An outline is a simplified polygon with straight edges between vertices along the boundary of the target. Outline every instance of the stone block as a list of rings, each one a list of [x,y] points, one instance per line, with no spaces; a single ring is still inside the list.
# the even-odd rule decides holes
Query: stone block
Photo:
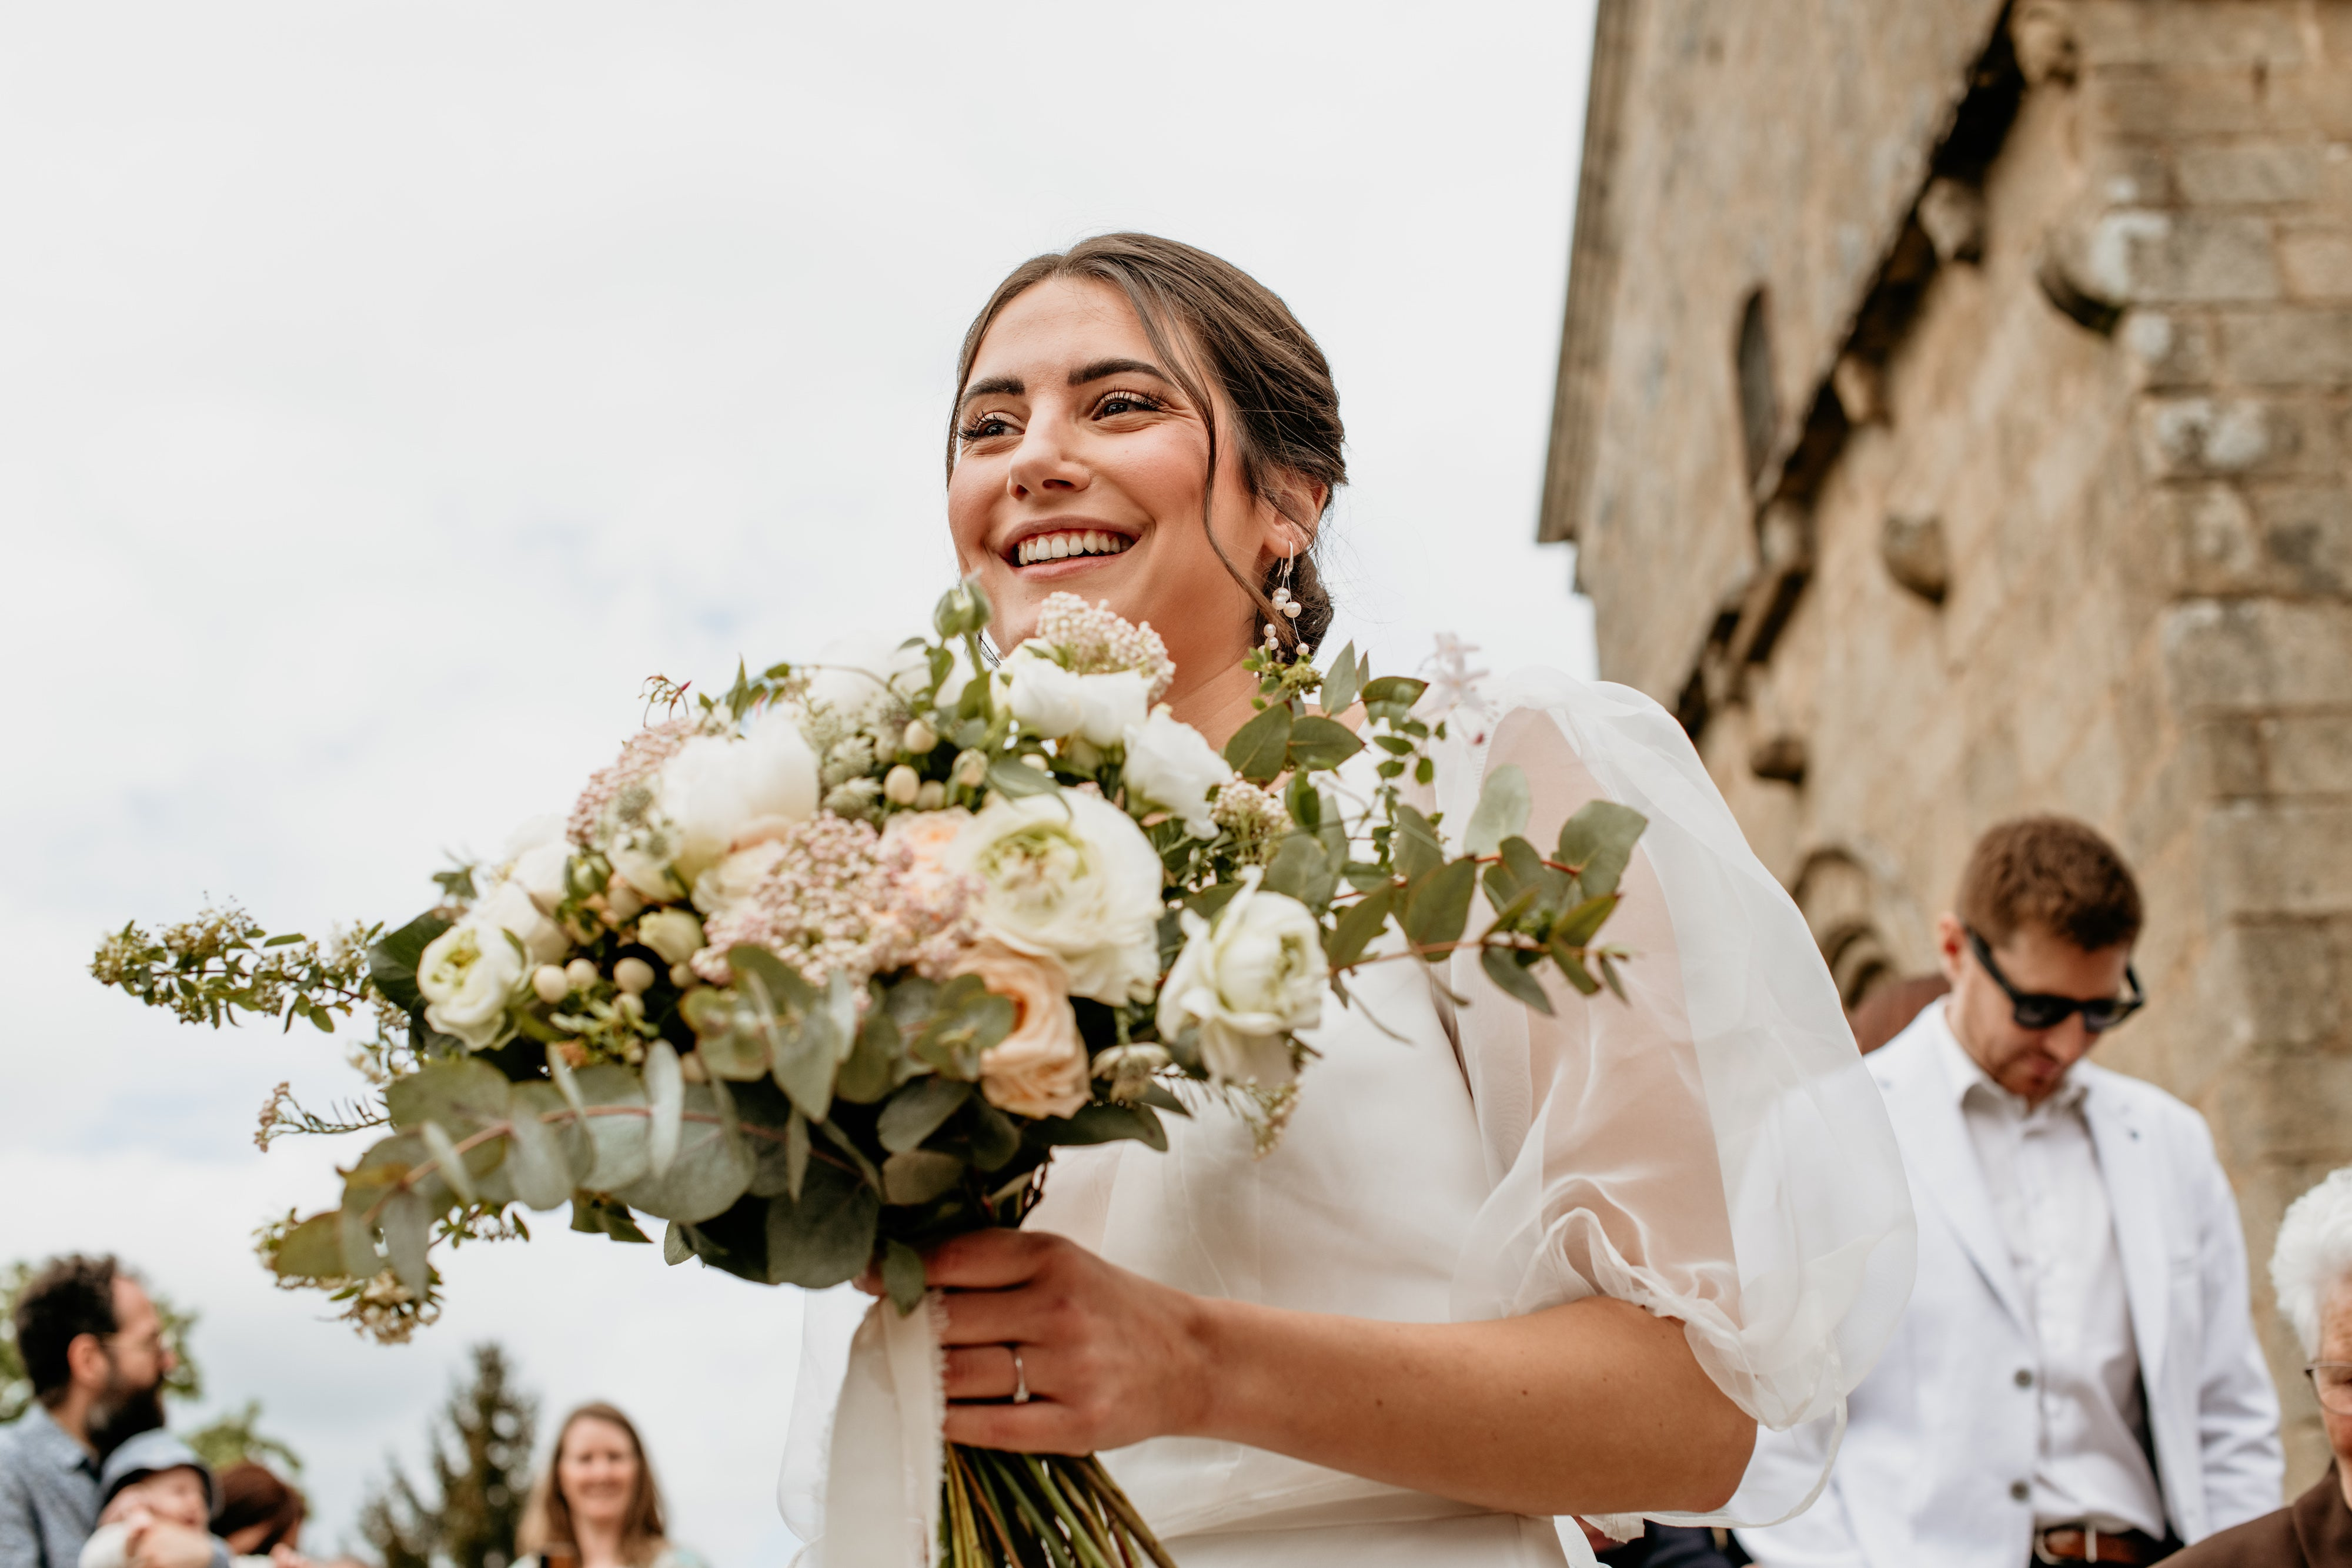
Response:
[[[2352,712],[2332,714],[2273,716],[2262,720],[2271,789],[2281,794],[2352,794]],[[2342,972],[2352,977],[2352,967]]]
[[[2209,907],[2226,917],[2352,915],[2352,796],[2242,799],[2210,807],[2204,825],[2202,859]]]
[[[2269,129],[2267,105],[2250,70],[2108,70],[2093,71],[2079,89],[2089,130],[2126,139],[2165,141],[2189,137],[2259,133]]]
[[[2305,308],[2225,313],[2219,319],[2221,364],[2226,375],[2250,386],[2291,386],[2335,389],[2352,387],[2352,309],[2335,310]]]
[[[2276,250],[2285,289],[2290,298],[2315,299],[2352,298],[2352,228],[2287,228],[2276,239]]]
[[[2236,989],[2251,1038],[2268,1046],[2305,1049],[2352,1044],[2352,1010],[2342,1006],[2342,977],[2352,973],[2352,918],[2336,917],[2313,920],[2261,920],[2235,923],[2227,928],[2221,957],[2237,971]]]
[[[2117,338],[2139,367],[2142,385],[2158,389],[2174,389],[2205,385],[2214,378],[2216,361],[2213,326],[2204,314],[2143,309],[2131,311],[2124,319]]]
[[[2251,1060],[2221,1081],[2212,1098],[2217,1140],[2237,1150],[2260,1150],[2265,1161],[2328,1163],[2340,1161],[2347,1151],[2347,1129],[2352,1129],[2352,1057],[2324,1051],[2282,1051]]]
[[[2249,215],[2179,214],[2124,207],[2103,213],[2092,221],[2081,244],[2079,282],[2086,293],[2121,304],[2144,305],[2266,301],[2280,296],[2281,281],[2267,219]]]
[[[2158,537],[2164,541],[2172,591],[2177,594],[2220,596],[2259,591],[2264,581],[2263,562],[2252,506],[2238,487],[2225,483],[2160,488],[2150,498]]]
[[[2352,596],[2352,491],[2342,485],[2265,485],[2253,487],[2252,498],[2266,580],[2276,591],[2301,596]],[[2347,686],[2352,686],[2352,673],[2347,673]]]
[[[2273,70],[2301,65],[2308,54],[2294,6],[2284,0],[2216,5],[2197,0],[2080,0],[2063,8],[2087,70],[2121,67],[2265,67]]]
[[[2284,476],[2306,473],[2334,474],[2342,457],[2342,420],[2330,405],[2308,400],[2171,396],[2143,399],[2137,421],[2141,455],[2149,472],[2161,478],[2239,476]]]
[[[2212,797],[2223,799],[2267,793],[2268,777],[2260,718],[2245,716],[2233,716],[2202,722],[2194,730],[2194,745],[2205,789]]]
[[[2176,156],[2178,191],[2186,202],[2203,206],[2271,205],[2310,201],[2319,193],[2322,172],[2322,148],[2313,143],[2246,142],[2184,147]]]
[[[2161,630],[2167,675],[2176,706],[2185,715],[2299,707],[2337,710],[2343,704],[2352,665],[2352,606],[2323,601],[2199,599],[2168,608]]]

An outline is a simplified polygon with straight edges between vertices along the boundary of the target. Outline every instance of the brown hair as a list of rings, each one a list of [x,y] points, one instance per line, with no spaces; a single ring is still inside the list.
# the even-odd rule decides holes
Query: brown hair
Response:
[[[266,1467],[249,1460],[230,1466],[218,1476],[223,1501],[211,1527],[213,1534],[226,1537],[260,1524],[271,1527],[258,1543],[246,1550],[247,1555],[267,1555],[280,1542],[290,1543],[308,1515],[303,1496]]]
[[[2003,944],[2021,927],[2039,928],[2089,953],[2135,940],[2142,925],[2141,897],[2131,872],[2111,844],[2086,825],[2068,818],[2044,815],[2019,819],[1995,825],[1977,842],[1963,874],[1957,901],[1958,917],[1992,945]]]
[[[622,1524],[621,1557],[635,1568],[648,1568],[667,1545],[665,1515],[659,1490],[642,1440],[632,1422],[616,1406],[595,1401],[574,1408],[562,1420],[546,1467],[536,1479],[517,1533],[517,1552],[539,1554],[543,1560],[558,1557],[579,1558],[571,1507],[557,1479],[564,1446],[573,1427],[585,1418],[612,1424],[625,1435],[637,1465],[636,1479]]]
[[[112,1256],[92,1258],[72,1253],[48,1260],[19,1291],[11,1318],[16,1349],[36,1396],[47,1409],[62,1403],[72,1384],[68,1354],[72,1342],[86,1333],[103,1341],[120,1328],[113,1301],[113,1287],[120,1267]]]
[[[1122,232],[1087,239],[1064,252],[1042,254],[1021,264],[1000,283],[966,332],[959,356],[956,398],[947,421],[946,467],[950,480],[957,461],[961,401],[984,334],[1011,300],[1039,283],[1060,277],[1107,283],[1123,292],[1169,373],[1202,410],[1210,437],[1202,521],[1220,560],[1287,644],[1320,643],[1332,617],[1331,601],[1316,563],[1322,518],[1294,517],[1279,481],[1287,476],[1322,487],[1324,512],[1346,478],[1343,430],[1331,371],[1320,349],[1278,296],[1231,263],[1193,246],[1150,235]],[[1221,435],[1213,402],[1195,373],[1202,360],[1235,414],[1233,440],[1249,495],[1305,528],[1310,543],[1292,563],[1291,593],[1306,609],[1295,622],[1276,612],[1270,596],[1284,569],[1279,563],[1254,582],[1226,555],[1210,526]]]

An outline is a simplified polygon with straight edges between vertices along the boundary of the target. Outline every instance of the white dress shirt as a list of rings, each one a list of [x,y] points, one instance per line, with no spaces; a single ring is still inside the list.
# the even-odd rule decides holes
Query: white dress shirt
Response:
[[[2035,1528],[2087,1521],[2103,1530],[2136,1529],[2160,1539],[2167,1533],[2163,1499],[2148,1455],[2139,1362],[2106,1186],[2083,1109],[2084,1084],[2073,1074],[2037,1105],[2000,1087],[1945,1030],[1945,1063],[2024,1299],[2038,1364],[2032,1371],[2041,1437],[2030,1498]]]

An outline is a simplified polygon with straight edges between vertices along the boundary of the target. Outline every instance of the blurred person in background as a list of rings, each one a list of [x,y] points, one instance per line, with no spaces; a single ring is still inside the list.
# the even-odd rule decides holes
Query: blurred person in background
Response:
[[[307,1516],[307,1506],[301,1494],[265,1466],[247,1460],[226,1469],[219,1477],[223,1500],[212,1527],[238,1557],[278,1557],[299,1562],[299,1533]]]
[[[605,1403],[590,1403],[571,1411],[559,1428],[551,1462],[537,1479],[517,1535],[518,1568],[705,1568],[699,1557],[667,1540],[664,1510],[658,1486],[635,1427],[620,1410]]]
[[[2250,1322],[2245,1254],[2234,1199],[2200,1116],[2158,1089],[2083,1061],[2102,1035],[2141,1004],[2129,955],[2143,921],[2139,890],[2117,852],[2084,824],[2039,816],[1997,825],[1975,847],[1938,937],[1950,990],[1867,1060],[1892,1117],[1919,1218],[1917,1280],[1904,1321],[1881,1361],[1852,1395],[1850,1427],[1828,1487],[1808,1512],[1780,1526],[1738,1531],[1742,1545],[1766,1568],[2019,1568],[2028,1561],[2143,1563],[2276,1508],[2283,1478],[2275,1396]],[[1802,1438],[1766,1437],[1758,1459],[1814,1474]]]
[[[221,1503],[220,1486],[212,1471],[187,1445],[163,1430],[151,1430],[127,1439],[110,1455],[101,1472],[102,1502],[98,1525],[80,1551],[78,1568],[129,1568],[135,1563],[167,1563],[201,1568],[214,1560],[218,1543],[209,1526]]]
[[[2338,1169],[2289,1207],[2280,1228],[2270,1269],[2280,1312],[2293,1326],[2310,1361],[2307,1369],[2335,1459],[2319,1481],[2289,1506],[2210,1537],[2174,1560],[2178,1568],[2352,1568],[2352,1168]]]
[[[13,1316],[17,1345],[37,1404],[0,1435],[0,1568],[72,1568],[97,1522],[102,1501],[101,1465],[127,1439],[163,1426],[161,1395],[163,1380],[176,1363],[161,1318],[146,1291],[111,1259],[71,1255],[51,1260],[22,1290]],[[203,1560],[188,1565],[134,1553],[132,1568],[226,1568],[228,1554],[215,1545]],[[177,1539],[161,1531],[149,1552]]]

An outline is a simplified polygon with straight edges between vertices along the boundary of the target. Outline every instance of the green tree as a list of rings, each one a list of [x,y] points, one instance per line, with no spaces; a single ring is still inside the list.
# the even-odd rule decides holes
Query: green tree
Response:
[[[216,1475],[236,1464],[250,1461],[299,1476],[303,1467],[299,1457],[287,1443],[257,1431],[262,1407],[258,1400],[249,1400],[241,1410],[225,1413],[206,1426],[186,1435],[186,1442]]]
[[[472,1377],[456,1386],[428,1434],[431,1498],[421,1493],[396,1460],[390,1461],[387,1478],[362,1506],[359,1530],[387,1568],[506,1568],[513,1561],[515,1535],[527,1497],[538,1407],[536,1397],[517,1385],[504,1350],[494,1342],[473,1346]]]
[[[0,1270],[0,1425],[17,1419],[32,1403],[33,1391],[16,1343],[15,1309],[19,1294],[37,1270],[34,1263],[19,1260]],[[177,1365],[165,1380],[163,1392],[171,1396],[192,1401],[201,1396],[202,1377],[189,1349],[189,1337],[197,1320],[196,1312],[177,1309],[163,1295],[151,1288],[149,1293],[161,1318],[166,1343],[177,1356]]]

